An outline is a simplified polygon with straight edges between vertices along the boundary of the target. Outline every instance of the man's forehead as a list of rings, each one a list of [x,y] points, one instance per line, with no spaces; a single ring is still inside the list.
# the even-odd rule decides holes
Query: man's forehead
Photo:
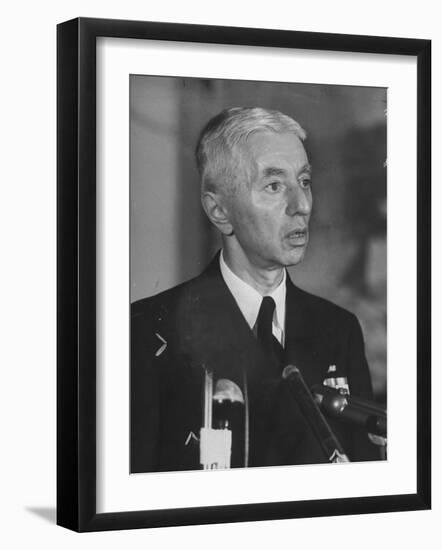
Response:
[[[311,166],[309,163],[306,151],[300,138],[295,134],[291,132],[278,133],[269,131],[259,131],[250,135],[245,145],[244,152],[250,161],[262,171],[264,170],[273,171],[274,176],[279,169],[283,170],[296,165],[296,170],[311,171]]]
[[[296,152],[301,151],[305,151],[302,141],[294,132],[275,132],[267,130],[261,130],[254,132],[247,137],[246,144],[249,149],[265,152],[266,151],[276,151],[287,152],[291,151]]]

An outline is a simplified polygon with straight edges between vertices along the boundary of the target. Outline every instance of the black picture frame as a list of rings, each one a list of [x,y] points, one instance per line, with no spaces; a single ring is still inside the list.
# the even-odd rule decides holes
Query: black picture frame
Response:
[[[431,505],[431,330],[430,258],[431,242],[431,41],[412,39],[180,24],[80,18],[57,25],[57,57],[57,178],[58,182],[57,215],[58,232],[57,249],[57,349],[57,523],[76,532],[280,519],[429,509]],[[97,37],[109,37],[301,49],[414,56],[417,60],[417,319],[417,452],[416,493],[354,498],[233,505],[107,513],[96,513],[96,253],[96,109],[96,41]]]

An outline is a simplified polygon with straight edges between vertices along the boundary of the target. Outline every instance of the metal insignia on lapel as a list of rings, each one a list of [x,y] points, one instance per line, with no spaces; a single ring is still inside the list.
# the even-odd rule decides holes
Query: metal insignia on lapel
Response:
[[[190,431],[187,438],[186,437],[185,446],[187,446],[192,439],[198,442],[199,440],[199,438],[195,435],[193,431]]]
[[[347,377],[339,377],[331,376],[332,374],[336,374],[337,369],[336,365],[330,365],[327,372],[327,377],[323,381],[323,385],[340,391],[342,393],[346,394],[350,394],[350,392]]]
[[[163,353],[167,346],[167,342],[166,341],[160,334],[156,333],[155,332],[156,337],[162,342],[162,344],[158,350],[156,351],[155,356],[157,357]]]
[[[349,463],[350,461],[346,455],[341,453],[336,449],[335,449],[332,455],[329,459],[331,463]]]

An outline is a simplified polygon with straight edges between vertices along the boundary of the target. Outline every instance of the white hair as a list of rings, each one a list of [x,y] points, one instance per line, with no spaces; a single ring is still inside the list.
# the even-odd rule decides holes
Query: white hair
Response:
[[[290,132],[294,134],[303,142],[306,138],[306,132],[297,122],[290,117],[276,110],[269,110],[262,108],[235,107],[226,109],[211,119],[202,130],[196,148],[196,159],[201,181],[201,192],[210,191],[222,191],[233,192],[240,178],[247,174],[247,167],[244,166],[243,157],[240,153],[241,147],[252,133],[259,131],[268,131],[276,133]]]

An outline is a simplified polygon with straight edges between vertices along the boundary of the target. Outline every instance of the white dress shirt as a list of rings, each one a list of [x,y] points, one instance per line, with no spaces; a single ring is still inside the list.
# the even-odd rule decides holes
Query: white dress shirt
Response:
[[[255,289],[236,275],[227,265],[223,257],[223,253],[221,250],[220,259],[220,268],[222,276],[225,282],[236,301],[246,321],[252,330],[256,323],[263,296]],[[267,295],[273,298],[276,305],[273,318],[272,329],[273,334],[284,347],[285,310],[286,302],[286,272],[284,268],[283,273],[283,277],[277,288]]]

